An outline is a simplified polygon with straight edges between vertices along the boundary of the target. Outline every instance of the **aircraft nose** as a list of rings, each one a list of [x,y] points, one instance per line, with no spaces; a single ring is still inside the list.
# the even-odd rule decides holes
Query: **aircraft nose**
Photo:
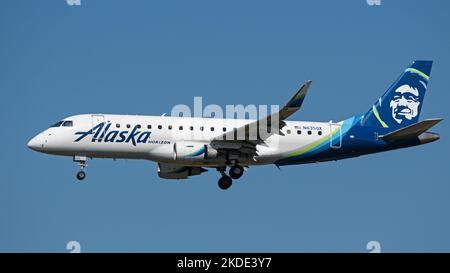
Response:
[[[33,137],[27,144],[28,147],[33,150],[38,151],[42,148],[43,144],[38,134],[37,136]]]

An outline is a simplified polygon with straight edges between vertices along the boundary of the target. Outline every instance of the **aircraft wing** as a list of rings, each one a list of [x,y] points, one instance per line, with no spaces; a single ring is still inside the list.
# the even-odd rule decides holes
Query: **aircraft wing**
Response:
[[[301,87],[296,93],[281,110],[277,112],[256,121],[251,122],[232,131],[227,132],[219,136],[214,138],[213,140],[221,141],[225,140],[226,141],[254,141],[263,140],[270,135],[274,133],[280,133],[279,130],[285,125],[283,121],[300,109],[302,105],[308,90],[312,82],[310,80],[301,86]],[[268,132],[267,129],[271,127],[276,120],[278,124],[273,132],[271,130],[265,138],[257,132]]]
[[[288,101],[286,105],[277,112],[256,121],[251,122],[234,130],[225,133],[212,139],[211,143],[216,149],[237,150],[242,153],[251,154],[256,154],[256,144],[261,143],[271,135],[274,134],[282,134],[279,130],[285,126],[284,120],[286,119],[300,109],[303,103],[308,90],[312,82],[310,80],[303,84],[292,98]]]

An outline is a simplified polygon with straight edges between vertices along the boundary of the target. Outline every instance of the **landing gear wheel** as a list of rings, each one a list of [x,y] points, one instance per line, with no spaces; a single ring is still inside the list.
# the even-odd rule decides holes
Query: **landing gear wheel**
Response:
[[[231,178],[236,179],[240,178],[243,175],[244,171],[243,167],[238,165],[231,167],[229,171],[229,174]]]
[[[84,179],[86,177],[86,173],[83,171],[79,171],[76,176],[79,181],[80,179],[80,181]]]
[[[80,170],[76,175],[77,179],[80,181],[82,181],[86,176],[86,172],[85,174],[84,170],[87,166],[86,162],[88,158],[86,156],[78,155],[74,155],[73,157],[73,161],[78,163],[79,168],[80,166]]]
[[[224,175],[218,180],[218,185],[220,189],[225,190],[226,190],[231,187],[232,183],[232,179],[228,176]]]

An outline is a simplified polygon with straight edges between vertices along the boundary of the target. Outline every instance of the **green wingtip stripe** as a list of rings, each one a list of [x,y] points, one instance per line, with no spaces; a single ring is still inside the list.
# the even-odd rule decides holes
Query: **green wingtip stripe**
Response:
[[[410,72],[418,74],[424,78],[428,81],[430,77],[421,71],[417,69],[413,68],[409,68],[404,71],[406,72]]]
[[[380,123],[383,127],[384,128],[388,128],[388,125],[381,119],[379,114],[375,106],[376,105],[373,105],[372,110],[375,116]]]
[[[306,94],[306,92],[299,92],[295,98],[293,99],[297,99],[304,98]]]
[[[294,103],[299,101],[300,100],[304,99],[306,94],[307,93],[300,93],[298,94],[292,99],[291,104],[295,104]]]

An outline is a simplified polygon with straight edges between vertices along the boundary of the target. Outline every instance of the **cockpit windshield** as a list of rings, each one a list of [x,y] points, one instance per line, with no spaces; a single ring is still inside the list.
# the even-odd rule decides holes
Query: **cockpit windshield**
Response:
[[[62,125],[64,121],[60,121],[50,126],[51,127],[60,127],[61,125],[61,123]]]
[[[73,121],[67,120],[65,121],[64,122],[62,126],[65,127],[72,127],[73,125]]]
[[[64,120],[66,121],[60,121],[56,123],[49,127],[61,127],[59,126],[66,127],[73,127],[73,121],[69,120]]]

